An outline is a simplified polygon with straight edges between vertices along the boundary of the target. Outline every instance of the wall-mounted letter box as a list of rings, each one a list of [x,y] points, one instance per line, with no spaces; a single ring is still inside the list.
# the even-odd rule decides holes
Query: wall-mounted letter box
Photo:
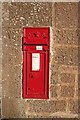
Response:
[[[23,46],[22,45],[23,53],[23,98],[44,99],[48,99],[49,97],[49,59],[50,43],[50,31],[49,27],[41,28],[37,28],[27,27],[29,28],[24,28],[23,33],[23,38],[22,42]]]

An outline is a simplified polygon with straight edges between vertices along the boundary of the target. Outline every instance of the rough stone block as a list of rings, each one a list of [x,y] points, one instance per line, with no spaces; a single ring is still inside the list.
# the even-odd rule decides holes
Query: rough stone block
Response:
[[[63,44],[68,45],[78,45],[79,35],[80,37],[79,33],[80,31],[77,29],[73,30],[75,29],[69,30],[71,29],[64,30],[59,29],[55,30],[55,43]]]
[[[50,80],[51,80],[51,84],[55,84],[59,83],[58,76],[58,72],[51,71],[51,75]]]
[[[56,46],[55,51],[55,62],[56,60],[58,64],[69,65],[78,65],[78,48],[72,47],[64,47],[66,46],[62,47],[63,46],[59,47]]]
[[[55,5],[55,26],[58,28],[66,28],[77,27],[78,25],[78,3],[66,3],[62,2],[64,3],[55,3],[54,7]]]
[[[69,97],[74,97],[74,91],[75,93],[74,88],[75,90],[74,86],[67,86],[63,85],[65,86],[61,86],[61,96],[64,97],[68,98]]]
[[[60,90],[60,86],[58,85],[52,85],[50,88],[50,98],[58,98],[59,95],[61,91]]]
[[[75,113],[73,114],[77,113],[75,114],[79,113],[79,105],[78,100],[70,100],[69,103],[69,111],[70,109],[71,113]]]
[[[59,69],[60,65],[56,63],[58,62],[54,61],[54,58],[52,58],[51,69],[51,75],[54,74],[58,74],[56,73]],[[55,57],[55,56],[54,55],[54,57]],[[54,73],[53,74],[53,72],[54,72]]]
[[[66,109],[66,101],[62,100],[54,101],[46,101],[36,100],[34,101],[29,101],[30,103],[30,110],[28,111],[33,112],[34,111],[39,113],[42,112],[52,113],[60,111],[65,111]]]
[[[63,65],[59,66],[59,70],[58,68],[59,73],[64,73],[77,74],[78,76],[78,66],[74,66],[66,65]]]
[[[60,73],[60,78],[61,82],[66,83],[70,83],[71,84],[72,82],[72,85],[75,81],[75,74],[66,73],[62,73],[61,75]]]

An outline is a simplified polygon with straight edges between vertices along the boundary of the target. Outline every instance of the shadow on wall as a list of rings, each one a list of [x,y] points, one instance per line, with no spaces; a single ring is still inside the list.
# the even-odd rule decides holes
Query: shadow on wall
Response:
[[[78,32],[79,36],[78,41],[78,64],[79,62],[78,71],[78,114],[80,119],[80,3],[79,1],[78,8]]]

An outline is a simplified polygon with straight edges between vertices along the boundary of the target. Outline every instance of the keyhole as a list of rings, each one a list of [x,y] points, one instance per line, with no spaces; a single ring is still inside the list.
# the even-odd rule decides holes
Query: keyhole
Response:
[[[33,75],[31,75],[31,78],[33,78]]]

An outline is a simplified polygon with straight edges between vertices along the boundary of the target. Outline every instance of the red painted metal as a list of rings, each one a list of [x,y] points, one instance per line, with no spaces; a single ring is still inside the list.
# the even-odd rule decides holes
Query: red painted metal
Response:
[[[29,28],[24,28],[23,31],[23,38],[22,42],[23,46],[22,45],[23,53],[23,98],[44,99],[48,99],[49,97],[49,59],[50,43],[50,31],[49,27],[39,28],[35,28],[27,27]],[[37,58],[39,59],[40,66],[39,70],[33,70],[32,65],[33,63],[32,59],[33,59],[32,55],[35,54],[37,55],[37,52],[40,57],[41,58]],[[36,46],[40,46],[43,48],[41,49],[37,49]],[[36,68],[36,65],[35,66]]]

